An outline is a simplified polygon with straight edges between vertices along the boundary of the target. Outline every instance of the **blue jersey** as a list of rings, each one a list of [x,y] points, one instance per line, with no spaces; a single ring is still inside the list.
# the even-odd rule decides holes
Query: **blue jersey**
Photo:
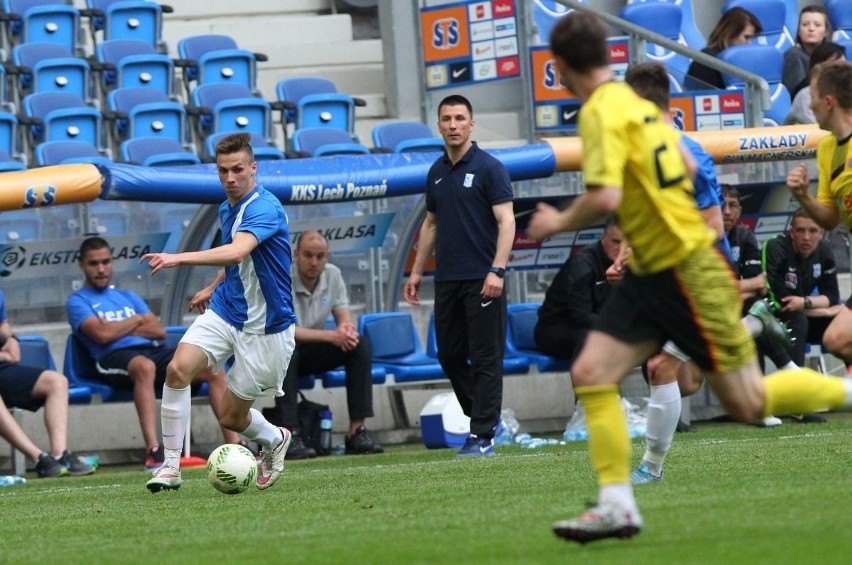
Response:
[[[697,161],[698,169],[694,180],[695,198],[699,211],[715,206],[724,207],[724,199],[722,190],[715,173],[713,158],[704,150],[702,146],[687,136],[682,136],[682,140]],[[733,256],[726,234],[716,243],[716,247],[723,252],[729,263],[733,264]]]
[[[72,329],[82,341],[93,358],[99,360],[108,353],[120,349],[138,347],[149,347],[159,345],[157,341],[134,335],[127,335],[109,344],[104,345],[98,343],[84,333],[80,331],[80,327],[85,320],[94,316],[105,322],[116,322],[128,319],[136,314],[144,315],[151,312],[144,300],[132,291],[109,288],[101,290],[89,287],[83,287],[70,295],[66,303],[67,317]]]
[[[290,272],[291,256],[287,215],[276,197],[259,185],[233,206],[226,200],[220,207],[219,212],[222,229],[222,244],[232,243],[235,233],[242,231],[252,233],[260,244],[239,264],[226,267],[224,280],[215,290],[209,307],[228,323],[239,330],[255,334],[271,334],[286,330],[296,319],[293,308]]]

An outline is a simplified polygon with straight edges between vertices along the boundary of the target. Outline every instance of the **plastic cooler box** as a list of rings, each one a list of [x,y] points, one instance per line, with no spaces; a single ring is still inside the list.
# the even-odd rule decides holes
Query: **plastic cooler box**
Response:
[[[463,412],[453,392],[438,394],[432,397],[422,410],[420,414],[420,422],[424,445],[428,448],[455,448],[460,447],[464,444],[470,433],[470,420]]]

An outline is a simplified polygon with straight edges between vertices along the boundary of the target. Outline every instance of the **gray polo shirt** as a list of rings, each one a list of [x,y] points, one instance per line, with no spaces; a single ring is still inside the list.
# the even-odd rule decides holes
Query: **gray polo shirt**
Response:
[[[340,269],[334,265],[327,263],[320,277],[316,288],[313,293],[309,292],[303,283],[294,263],[294,268],[291,275],[293,287],[293,299],[298,325],[305,328],[318,329],[325,329],[326,319],[335,311],[349,307],[348,294]]]

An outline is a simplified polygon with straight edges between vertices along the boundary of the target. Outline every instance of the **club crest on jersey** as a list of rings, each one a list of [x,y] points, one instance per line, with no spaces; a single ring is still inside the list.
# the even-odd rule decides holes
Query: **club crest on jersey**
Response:
[[[785,274],[785,287],[792,289],[796,289],[798,286],[798,277],[796,272],[792,271]]]
[[[471,173],[467,173],[465,176],[463,184],[464,187],[468,188],[472,187],[475,174]]]
[[[821,275],[821,264],[816,262],[813,266],[813,274],[814,278],[819,278]]]

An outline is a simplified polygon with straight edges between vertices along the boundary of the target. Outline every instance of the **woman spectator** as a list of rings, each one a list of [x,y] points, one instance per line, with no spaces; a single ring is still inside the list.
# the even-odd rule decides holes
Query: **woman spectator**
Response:
[[[762,32],[762,26],[757,17],[743,8],[735,7],[726,12],[721,18],[709,36],[707,44],[702,52],[715,57],[724,49],[737,45],[747,44],[755,37]],[[717,70],[698,62],[693,62],[688,69],[685,79],[685,85],[688,90],[724,89],[725,85],[721,73]]]
[[[787,88],[792,100],[801,89],[807,89],[809,82],[808,78],[810,66],[810,59],[816,47],[831,38],[831,27],[826,9],[819,5],[810,5],[802,9],[800,13],[796,41],[796,45],[788,49],[784,54],[784,60],[782,74],[782,84]]]
[[[800,124],[812,124],[817,122],[811,107],[811,101],[812,99],[808,79],[805,79],[805,86],[798,91],[792,103],[790,112],[785,120],[785,125]],[[845,58],[845,48],[838,44],[828,41],[816,46],[810,57],[809,63],[808,76],[810,75],[810,71],[818,64],[831,61],[840,60]]]

